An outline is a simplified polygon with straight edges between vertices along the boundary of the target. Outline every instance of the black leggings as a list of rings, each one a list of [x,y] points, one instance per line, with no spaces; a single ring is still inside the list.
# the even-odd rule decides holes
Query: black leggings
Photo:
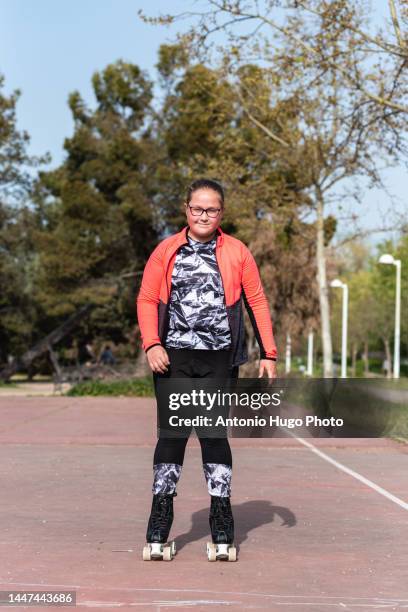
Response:
[[[238,367],[231,368],[229,364],[230,358],[229,351],[175,349],[168,348],[167,352],[169,356],[170,366],[165,374],[154,374],[154,384],[161,377],[167,378],[171,377],[182,378],[238,378]],[[189,438],[160,438],[157,443],[154,455],[153,464],[166,463],[171,463],[183,465],[185,450]],[[199,438],[202,454],[202,463],[218,463],[232,466],[232,458],[230,446],[227,438]]]
[[[179,465],[183,465],[185,450],[188,440],[187,438],[160,438],[157,443],[155,450],[153,464],[166,463],[174,463]],[[201,446],[202,458],[202,463],[219,463],[232,466],[232,456],[230,446],[227,438],[198,438]]]

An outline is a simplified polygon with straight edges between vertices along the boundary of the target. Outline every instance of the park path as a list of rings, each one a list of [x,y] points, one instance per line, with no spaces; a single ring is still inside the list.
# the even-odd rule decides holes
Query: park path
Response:
[[[175,520],[172,533],[180,552],[171,563],[141,561],[141,552],[151,500],[152,455],[155,438],[155,403],[153,399],[125,398],[4,397],[0,397],[0,467],[1,487],[0,590],[76,590],[79,609],[165,610],[171,608],[203,610],[248,609],[320,611],[341,610],[408,610],[407,550],[408,532],[408,445],[381,439],[308,439],[306,445],[296,438],[231,440],[234,460],[233,501],[239,557],[238,563],[207,563],[204,544],[208,538],[208,500],[197,442],[190,439],[175,504]]]

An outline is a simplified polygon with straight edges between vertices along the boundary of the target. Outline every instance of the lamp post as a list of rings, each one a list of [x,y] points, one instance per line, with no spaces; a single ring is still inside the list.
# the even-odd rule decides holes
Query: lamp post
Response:
[[[384,264],[392,264],[396,266],[396,292],[395,315],[395,326],[394,349],[394,357],[393,378],[397,380],[400,376],[400,320],[401,298],[401,260],[396,260],[391,254],[383,254],[379,259],[379,263]]]
[[[342,288],[343,292],[342,309],[342,343],[341,366],[341,378],[347,378],[347,336],[348,314],[348,285],[344,283],[338,279],[334,279],[330,284],[331,287],[338,288]]]
[[[308,335],[308,347],[307,366],[306,375],[312,377],[313,375],[313,335],[314,337],[313,331],[310,331]]]

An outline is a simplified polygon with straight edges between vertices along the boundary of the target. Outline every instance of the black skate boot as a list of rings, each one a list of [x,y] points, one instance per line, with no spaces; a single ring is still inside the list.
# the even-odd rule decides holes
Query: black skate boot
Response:
[[[234,521],[229,497],[211,496],[211,504],[209,520],[212,538],[212,543],[207,543],[207,555],[209,561],[215,561],[221,559],[231,561],[237,561],[236,548],[233,544],[234,536]]]
[[[174,541],[170,543],[167,542],[174,516],[173,511],[173,497],[177,494],[159,494],[153,495],[152,507],[147,529],[146,539],[147,543],[143,549],[143,560],[160,559],[167,561],[172,560],[176,553],[176,546]]]

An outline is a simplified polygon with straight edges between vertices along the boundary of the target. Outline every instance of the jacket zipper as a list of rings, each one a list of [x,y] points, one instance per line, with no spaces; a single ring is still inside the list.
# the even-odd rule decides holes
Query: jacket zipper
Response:
[[[171,256],[169,259],[166,269],[165,273],[166,281],[166,288],[167,290],[168,304],[170,299],[171,287],[169,291],[168,280],[168,271],[170,264],[170,262],[174,255],[178,256],[177,255],[177,253],[180,248],[185,245],[188,244],[188,241],[179,245],[175,251]]]

